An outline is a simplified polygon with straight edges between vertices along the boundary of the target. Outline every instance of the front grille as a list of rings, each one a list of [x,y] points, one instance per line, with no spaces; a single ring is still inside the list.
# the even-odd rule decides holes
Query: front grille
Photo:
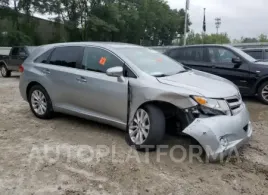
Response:
[[[242,105],[242,101],[241,96],[237,95],[239,96],[229,97],[231,98],[226,98],[226,100],[230,108],[232,114],[235,115],[239,113],[242,109],[243,108]]]

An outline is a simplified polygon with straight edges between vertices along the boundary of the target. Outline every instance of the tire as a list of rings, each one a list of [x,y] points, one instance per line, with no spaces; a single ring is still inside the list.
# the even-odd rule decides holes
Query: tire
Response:
[[[259,98],[263,103],[268,105],[268,81],[264,82],[258,89],[258,96]]]
[[[1,73],[2,77],[6,77],[4,78],[9,77],[11,76],[11,71],[8,70],[5,65],[2,65],[1,68]]]
[[[151,151],[155,150],[157,145],[161,143],[165,134],[165,117],[162,111],[157,107],[153,105],[148,105],[138,109],[135,114],[133,120],[129,125],[126,136],[126,142],[137,150],[140,151]],[[137,116],[144,111],[147,115],[150,121],[144,120],[146,121],[143,126],[140,124],[136,123],[137,121]],[[145,139],[141,142],[134,139],[138,137],[138,133],[140,135],[142,132],[142,139]],[[145,136],[144,131],[146,131],[147,135],[147,137]],[[138,128],[133,128],[136,126]],[[142,128],[143,127],[147,127],[146,128]],[[135,132],[137,132],[136,134],[135,136]],[[141,128],[143,129],[142,131]]]
[[[29,91],[28,98],[31,110],[36,117],[42,119],[49,119],[53,117],[53,109],[51,100],[48,94],[44,88],[40,85],[33,85]],[[40,104],[41,102],[42,106]],[[47,109],[44,109],[45,108]]]

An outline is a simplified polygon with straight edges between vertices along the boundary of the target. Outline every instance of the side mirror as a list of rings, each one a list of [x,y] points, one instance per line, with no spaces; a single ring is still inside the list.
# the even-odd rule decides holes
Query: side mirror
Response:
[[[118,66],[114,67],[107,69],[106,74],[109,76],[115,77],[119,77],[123,76],[123,68],[121,66]]]
[[[235,57],[233,58],[232,59],[232,63],[234,63],[234,68],[239,68],[242,63],[241,59],[239,57]]]
[[[236,57],[232,58],[232,63],[237,64],[242,64],[242,62],[240,58],[239,57]]]

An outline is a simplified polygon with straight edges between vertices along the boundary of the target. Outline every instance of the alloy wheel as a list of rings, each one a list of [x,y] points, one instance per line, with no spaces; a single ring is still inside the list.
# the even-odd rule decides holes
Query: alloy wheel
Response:
[[[150,121],[148,113],[144,110],[142,109],[138,109],[134,117],[134,118],[129,127],[129,135],[133,143],[137,144],[138,145],[143,144],[146,140],[149,134],[150,126]]]
[[[47,109],[47,102],[44,94],[39,90],[36,90],[32,92],[31,98],[31,102],[33,110],[39,115],[44,115],[46,113]]]
[[[262,90],[262,96],[267,102],[268,100],[268,85],[266,85]]]

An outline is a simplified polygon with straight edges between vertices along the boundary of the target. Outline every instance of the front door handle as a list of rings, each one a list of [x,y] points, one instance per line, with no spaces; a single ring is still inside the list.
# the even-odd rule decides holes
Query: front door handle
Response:
[[[88,81],[84,78],[86,77],[82,77],[82,76],[75,79],[79,82],[86,83]]]

